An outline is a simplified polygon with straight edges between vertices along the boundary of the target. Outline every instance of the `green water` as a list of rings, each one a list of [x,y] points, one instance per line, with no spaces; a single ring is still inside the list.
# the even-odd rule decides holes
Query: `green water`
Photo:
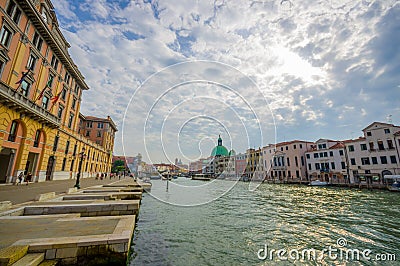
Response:
[[[228,193],[216,200],[204,205],[193,207],[180,207],[165,203],[145,194],[143,200],[132,246],[130,265],[293,265],[386,265],[400,265],[400,219],[399,201],[400,193],[392,193],[384,191],[375,191],[309,187],[305,186],[263,184],[253,192],[248,190],[248,183],[239,182]],[[259,259],[257,253],[266,246],[270,249],[283,249],[290,250],[314,249],[318,252],[329,246],[338,248],[336,260],[325,256],[314,261],[287,255],[278,259],[275,252],[272,258]],[[369,260],[356,261],[349,254],[347,262],[345,256],[339,257],[339,249],[345,252],[349,249],[370,250]],[[375,254],[386,253],[396,255],[397,262],[383,262],[375,260]],[[165,192],[166,181],[153,181],[153,191],[165,193],[168,197],[174,191]],[[337,246],[338,238],[343,238],[348,242],[345,247]],[[186,179],[178,179],[177,183],[197,182]],[[214,185],[217,192],[219,182],[231,182],[229,181],[216,181]],[[181,201],[185,202],[187,196],[182,196]]]

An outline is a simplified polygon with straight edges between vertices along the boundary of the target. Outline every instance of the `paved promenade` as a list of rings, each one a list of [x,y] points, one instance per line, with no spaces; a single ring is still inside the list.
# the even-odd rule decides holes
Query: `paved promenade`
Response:
[[[14,204],[17,204],[35,200],[35,197],[40,194],[50,192],[56,192],[56,194],[60,194],[66,192],[68,188],[73,188],[75,184],[76,180],[74,179],[69,179],[67,180],[48,181],[37,183],[30,183],[27,186],[25,182],[21,185],[0,185],[0,201],[10,201]],[[102,185],[109,184],[115,182],[119,180],[118,178],[106,178],[102,180],[98,179],[97,181],[94,177],[92,178],[85,178],[80,180],[81,189],[97,185]]]

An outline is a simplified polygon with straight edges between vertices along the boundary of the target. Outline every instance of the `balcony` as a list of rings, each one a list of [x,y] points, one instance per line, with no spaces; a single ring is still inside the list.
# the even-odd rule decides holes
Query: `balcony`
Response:
[[[7,107],[27,116],[30,117],[36,121],[45,125],[51,128],[58,128],[60,125],[60,119],[49,112],[40,106],[39,106],[20,93],[9,87],[5,83],[0,83],[0,103]]]

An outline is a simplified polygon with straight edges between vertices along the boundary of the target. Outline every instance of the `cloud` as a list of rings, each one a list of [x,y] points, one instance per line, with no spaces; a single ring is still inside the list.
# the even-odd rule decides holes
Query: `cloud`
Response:
[[[393,114],[392,118],[395,123],[400,120],[395,108],[399,105],[398,96],[400,55],[399,50],[399,29],[400,7],[396,0],[358,1],[272,1],[182,1],[178,4],[173,1],[85,1],[81,2],[60,0],[54,3],[61,28],[71,45],[70,54],[84,75],[91,89],[84,93],[82,108],[84,114],[102,116],[111,115],[121,129],[125,110],[131,97],[150,76],[173,64],[193,60],[212,60],[233,66],[256,83],[252,85],[245,79],[240,80],[237,72],[219,68],[199,69],[195,67],[180,71],[178,76],[162,75],[142,92],[140,100],[129,115],[137,127],[147,115],[148,107],[152,105],[161,88],[166,89],[183,80],[195,79],[204,75],[212,80],[238,88],[243,86],[239,93],[264,115],[262,122],[268,126],[275,118],[278,129],[278,138],[314,140],[323,137],[336,139],[347,138],[350,132],[359,130],[373,121],[383,121],[388,114]],[[206,90],[207,96],[221,100],[239,113],[238,117],[247,117],[250,140],[246,143],[238,139],[247,138],[232,130],[233,144],[238,143],[237,151],[243,151],[247,145],[261,145],[263,141],[254,134],[254,121],[248,118],[246,103],[239,96],[222,89]],[[158,106],[157,115],[163,117],[176,105],[183,101],[201,96],[202,86],[187,86],[170,98],[166,97],[162,105]],[[211,114],[213,110],[207,102],[202,111],[199,103],[174,109],[178,112],[169,118],[179,127],[183,117],[194,116],[205,110]],[[204,125],[192,122],[189,132],[198,143],[208,134],[214,139],[215,132],[201,130]],[[235,119],[234,111],[218,113],[230,128],[240,127],[240,119]],[[132,138],[127,151],[131,154],[143,151],[143,140]],[[121,131],[117,134],[115,153],[122,153]],[[173,148],[173,157],[181,157],[178,150]],[[268,105],[259,100],[265,95]],[[357,124],[350,128],[342,125],[350,125],[356,120]],[[184,154],[190,157],[190,149],[186,149]],[[188,147],[193,147],[192,143],[187,143]]]

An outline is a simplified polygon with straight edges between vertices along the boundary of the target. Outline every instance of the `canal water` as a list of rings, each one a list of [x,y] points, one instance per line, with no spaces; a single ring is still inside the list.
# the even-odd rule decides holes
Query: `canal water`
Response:
[[[161,201],[148,194],[144,194],[131,250],[130,265],[294,265],[379,265],[400,265],[400,218],[399,201],[400,193],[336,188],[314,187],[292,185],[262,184],[254,191],[249,191],[248,183],[217,180],[213,184],[216,195],[220,193],[219,188],[230,182],[234,184],[233,188],[223,196],[206,204],[190,207],[178,206]],[[173,197],[180,200],[183,205],[190,200],[188,194],[176,195],[170,181],[168,193],[166,189],[166,181],[152,181],[154,194],[163,195],[166,199]],[[172,182],[185,185],[200,185],[202,181],[197,181],[181,178]],[[383,263],[377,259],[391,260]],[[393,261],[395,255],[398,261]]]

